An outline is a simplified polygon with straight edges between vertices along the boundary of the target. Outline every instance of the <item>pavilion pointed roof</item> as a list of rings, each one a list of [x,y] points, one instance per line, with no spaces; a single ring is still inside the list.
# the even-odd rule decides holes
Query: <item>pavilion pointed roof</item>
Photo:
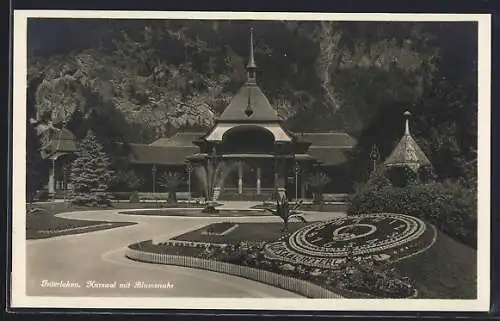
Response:
[[[249,61],[247,65],[247,81],[238,91],[224,111],[217,120],[219,122],[276,122],[280,121],[277,111],[272,107],[269,101],[256,82],[256,70],[257,68],[254,57],[253,42],[253,30],[251,30],[250,39],[250,50]]]
[[[425,154],[421,149],[410,133],[409,124],[409,118],[411,115],[408,111],[404,113],[406,119],[405,128],[405,132],[398,144],[390,155],[385,161],[384,164],[389,167],[402,166],[407,166],[415,171],[422,166],[430,166],[431,163]]]

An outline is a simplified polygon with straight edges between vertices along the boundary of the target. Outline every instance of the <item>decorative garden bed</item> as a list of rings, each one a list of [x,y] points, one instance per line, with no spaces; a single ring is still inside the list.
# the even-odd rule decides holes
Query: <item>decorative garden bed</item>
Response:
[[[215,236],[214,235],[222,236],[230,233],[237,229],[239,225],[234,223],[226,222],[221,222],[223,223],[218,223],[212,224],[206,227],[202,234],[205,235]]]
[[[342,298],[341,296],[321,286],[295,277],[276,273],[262,269],[219,261],[200,258],[191,256],[150,252],[129,247],[125,255],[130,259],[150,263],[175,265],[206,270],[233,275],[275,286],[289,291],[294,292],[309,298]]]
[[[110,222],[100,221],[78,220],[62,218],[56,216],[50,213],[41,213],[39,214],[29,215],[26,220],[26,239],[39,239],[57,236],[77,234],[97,231],[104,230],[136,224],[135,223],[125,222]]]
[[[235,275],[276,286],[312,298],[340,297],[355,298],[372,298],[376,297],[395,298],[403,298],[416,297],[418,292],[409,279],[397,277],[394,271],[376,272],[376,267],[368,271],[347,268],[334,270],[314,268],[298,264],[283,263],[279,261],[266,259],[263,249],[265,242],[243,242],[231,244],[216,244],[180,241],[169,241],[155,246],[150,240],[130,245],[126,256],[132,259],[151,263],[177,265],[203,269]],[[371,293],[362,291],[368,283],[371,288]],[[382,290],[384,286],[389,290]]]
[[[219,262],[271,272],[276,275],[300,280],[314,284],[334,293],[338,293],[346,297],[360,297],[403,298],[416,297],[418,292],[413,281],[402,275],[392,266],[392,262],[400,260],[425,250],[435,242],[435,230],[419,219],[397,214],[375,214],[356,217],[340,218],[326,222],[304,223],[289,226],[290,234],[284,236],[280,234],[279,224],[274,223],[275,233],[265,233],[268,223],[258,223],[259,227],[250,228],[243,223],[239,224],[238,233],[231,233],[227,235],[203,235],[207,227],[188,233],[162,243],[154,244],[150,241],[130,245],[131,250],[158,255],[167,264],[172,264],[170,256],[181,256],[206,260],[212,262]],[[213,263],[202,263],[211,267]]]
[[[194,242],[200,243],[223,244],[227,244],[244,240],[244,241],[257,242],[263,241],[270,242],[277,239],[281,236],[283,224],[279,223],[238,223],[237,233],[231,233],[223,235],[208,235],[203,233],[207,228],[209,229],[215,224],[211,224],[201,228],[176,236],[171,240]],[[289,225],[289,231],[293,232],[305,226],[305,223],[291,222]]]

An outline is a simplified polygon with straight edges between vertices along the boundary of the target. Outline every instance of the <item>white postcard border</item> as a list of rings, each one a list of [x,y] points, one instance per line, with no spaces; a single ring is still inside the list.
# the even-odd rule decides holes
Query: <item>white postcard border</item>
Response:
[[[85,10],[79,11],[57,10],[19,10],[14,12],[13,65],[13,100],[12,173],[12,264],[11,287],[11,308],[109,308],[132,309],[180,309],[275,310],[374,311],[488,311],[490,306],[490,116],[491,61],[491,16],[487,14],[440,14],[330,13],[201,12],[116,11],[97,11]],[[411,299],[406,300],[378,299],[363,300],[361,305],[359,299],[242,299],[177,298],[55,297],[26,296],[26,234],[25,230],[26,200],[25,190],[26,178],[26,131],[27,45],[27,19],[36,17],[55,18],[111,18],[134,19],[177,19],[286,20],[386,21],[477,21],[478,25],[478,192],[478,237],[477,264],[477,290],[478,296],[476,300],[445,300]]]

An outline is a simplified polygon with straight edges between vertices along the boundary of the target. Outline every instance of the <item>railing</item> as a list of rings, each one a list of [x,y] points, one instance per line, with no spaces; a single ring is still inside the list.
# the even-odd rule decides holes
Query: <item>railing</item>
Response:
[[[128,247],[125,256],[134,260],[151,263],[174,265],[207,270],[215,272],[223,273],[245,278],[281,288],[304,296],[308,298],[342,298],[341,296],[326,289],[306,281],[255,268],[217,261],[186,256],[171,255],[159,253],[155,253],[140,251],[129,248]]]

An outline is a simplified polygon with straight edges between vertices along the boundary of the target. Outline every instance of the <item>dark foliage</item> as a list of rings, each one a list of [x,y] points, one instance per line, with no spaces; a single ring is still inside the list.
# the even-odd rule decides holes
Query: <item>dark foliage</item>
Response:
[[[393,186],[398,187],[403,187],[417,183],[419,177],[415,171],[406,166],[398,166],[394,167],[391,167],[386,170],[386,174],[389,180]]]
[[[140,199],[139,194],[137,191],[133,191],[130,195],[129,198],[129,202],[132,203],[140,203]]]
[[[432,163],[439,179],[464,177],[474,172],[466,166],[476,158],[477,130],[477,25],[469,23],[350,22],[252,21],[113,20],[35,19],[29,21],[28,32],[29,43],[28,80],[35,80],[30,89],[33,93],[35,114],[40,121],[68,122],[68,128],[82,138],[90,127],[100,137],[106,137],[105,149],[112,159],[113,169],[120,169],[127,142],[149,142],[183,128],[208,128],[245,79],[245,65],[248,54],[248,32],[250,24],[255,27],[256,48],[255,53],[258,66],[258,82],[288,127],[294,131],[346,131],[358,139],[358,144],[351,156],[350,173],[358,181],[366,181],[370,172],[369,152],[374,143],[379,147],[382,160],[388,156],[402,133],[402,113],[408,109],[413,113],[412,133]]]
[[[110,169],[110,163],[109,158],[103,150],[102,146],[97,140],[93,133],[90,130],[82,142],[76,158],[72,165],[70,178],[73,188],[71,195],[71,200],[74,205],[111,206],[110,196],[108,189],[113,177],[113,173]]]
[[[384,212],[406,214],[424,219],[435,225],[438,229],[458,240],[474,248],[476,247],[477,233],[477,195],[474,191],[458,183],[448,182],[444,183],[416,184],[403,187],[396,187],[388,186],[380,188],[373,188],[368,185],[351,196],[347,214],[352,215]]]

